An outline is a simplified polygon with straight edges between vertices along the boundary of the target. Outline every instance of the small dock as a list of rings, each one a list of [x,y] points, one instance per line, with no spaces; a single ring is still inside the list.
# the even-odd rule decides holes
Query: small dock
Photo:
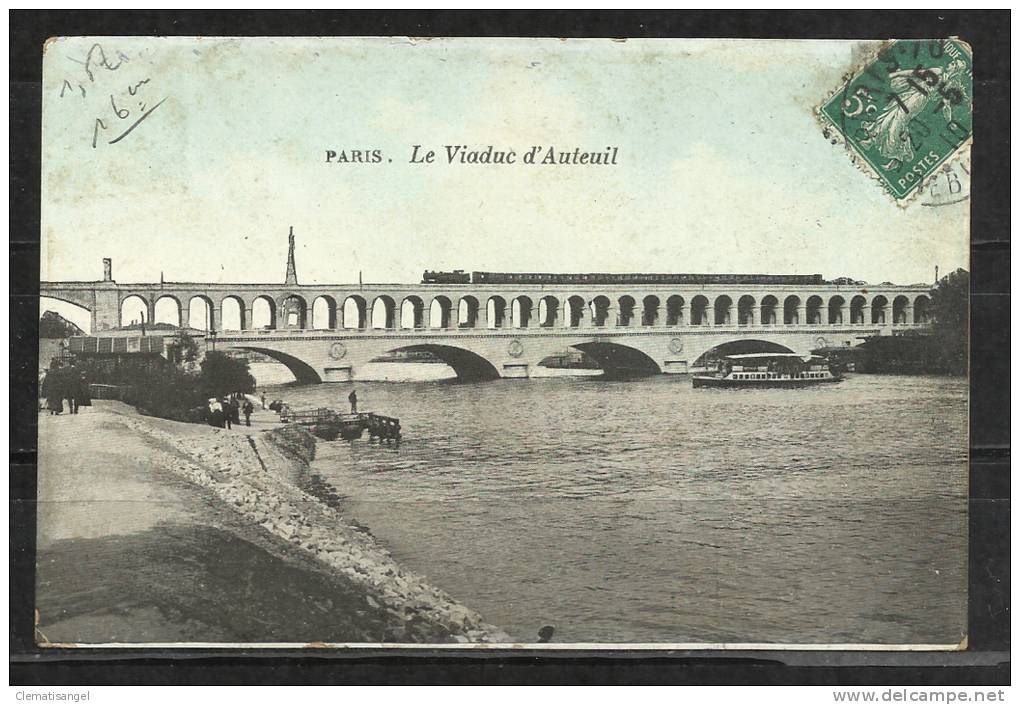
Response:
[[[400,443],[401,437],[401,427],[399,419],[371,412],[345,413],[327,408],[320,408],[312,410],[292,410],[285,406],[280,413],[280,422],[299,424],[309,429],[314,435],[325,440],[334,440],[339,437],[345,440],[354,440],[362,437],[367,430],[370,440],[376,440]]]
[[[375,439],[382,441],[389,441],[394,440],[399,442],[401,438],[401,427],[399,419],[369,412],[364,414],[357,414],[362,417],[368,431],[370,440]]]

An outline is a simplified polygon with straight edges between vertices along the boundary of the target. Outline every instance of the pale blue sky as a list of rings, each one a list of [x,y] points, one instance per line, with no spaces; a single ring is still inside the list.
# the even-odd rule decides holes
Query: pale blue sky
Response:
[[[298,273],[303,282],[371,281],[417,281],[423,268],[534,271],[628,271],[799,272],[908,283],[931,280],[936,264],[944,271],[967,264],[968,202],[940,208],[898,207],[823,136],[812,112],[851,67],[853,43],[826,41],[533,40],[267,39],[256,40],[116,38],[99,40],[109,57],[127,57],[115,72],[94,67],[92,83],[81,64],[94,40],[75,38],[51,43],[44,60],[43,279],[99,279],[102,256],[112,256],[118,281],[184,280],[283,281],[288,227],[298,235]],[[524,149],[533,144],[593,150],[619,147],[618,167],[489,167],[407,164],[414,143],[439,150],[446,144]],[[382,164],[326,165],[325,150],[381,149]],[[162,98],[166,101],[117,144],[104,144]],[[92,149],[96,117],[107,126]],[[110,94],[128,117],[113,115]],[[148,77],[132,98],[127,88]]]

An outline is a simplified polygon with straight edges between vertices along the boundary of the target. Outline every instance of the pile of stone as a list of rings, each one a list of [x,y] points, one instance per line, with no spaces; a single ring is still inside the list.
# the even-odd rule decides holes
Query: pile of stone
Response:
[[[210,491],[245,519],[287,543],[288,549],[312,558],[326,571],[342,577],[363,589],[367,606],[389,613],[394,625],[387,635],[388,641],[422,643],[504,643],[512,641],[508,635],[419,576],[406,572],[370,534],[346,521],[342,514],[297,487],[292,481],[307,469],[307,463],[314,457],[315,439],[305,430],[295,425],[252,436],[215,432],[207,436],[179,436],[154,426],[139,416],[129,422],[139,432],[176,451],[166,454],[169,469]]]

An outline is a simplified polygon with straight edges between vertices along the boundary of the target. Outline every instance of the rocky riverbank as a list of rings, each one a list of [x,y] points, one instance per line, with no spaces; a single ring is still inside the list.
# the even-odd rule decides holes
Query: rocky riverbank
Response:
[[[56,417],[40,427],[40,476],[61,471],[59,453],[50,445],[47,426],[61,424],[93,427],[81,440],[103,444],[106,466],[124,450],[123,461],[157,469],[144,474],[143,482],[174,485],[185,494],[200,495],[199,503],[175,515],[177,505],[192,502],[184,496],[157,507],[172,514],[163,521],[145,521],[125,538],[115,531],[103,537],[107,544],[90,546],[88,551],[143,586],[139,573],[158,572],[166,553],[198,576],[199,585],[151,585],[166,598],[153,608],[143,596],[117,595],[117,600],[184,622],[197,619],[197,625],[166,632],[191,640],[209,623],[207,642],[244,636],[247,641],[270,642],[295,633],[293,625],[273,626],[309,603],[324,616],[313,620],[302,614],[299,635],[302,641],[338,643],[489,643],[510,641],[506,634],[422,578],[404,571],[369,533],[345,519],[341,512],[302,489],[308,463],[315,455],[315,438],[297,426],[247,434],[139,416],[119,405],[109,403],[75,419]],[[40,602],[44,639],[53,639],[47,628],[62,641],[90,641],[70,630],[67,623],[93,625],[104,605],[84,605],[93,589],[68,599],[56,562],[89,560],[77,550],[97,536],[65,537],[59,529],[45,536],[47,520],[59,524],[61,505],[55,502],[46,516],[40,516]],[[188,615],[188,604],[204,602],[237,612],[244,629],[214,623],[224,615]],[[257,619],[245,612],[243,601],[261,592],[279,595],[277,604],[260,604]],[[216,561],[235,566],[237,586],[223,570]],[[219,555],[207,545],[211,539],[226,551],[247,555]],[[119,580],[96,566],[95,581]],[[185,594],[193,594],[181,605],[165,606]],[[149,626],[161,616],[148,614]],[[52,485],[59,495],[60,482]],[[97,505],[91,513],[105,511]]]

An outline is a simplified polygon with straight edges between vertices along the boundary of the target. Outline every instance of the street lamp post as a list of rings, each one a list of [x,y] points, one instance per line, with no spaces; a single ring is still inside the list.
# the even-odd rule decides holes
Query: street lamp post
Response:
[[[211,347],[212,351],[215,351],[215,342],[216,332],[213,327],[212,322],[213,322],[212,315],[212,306],[207,304],[206,308],[207,320],[206,328],[208,332],[208,342],[211,342]],[[207,345],[207,350],[209,346]]]

